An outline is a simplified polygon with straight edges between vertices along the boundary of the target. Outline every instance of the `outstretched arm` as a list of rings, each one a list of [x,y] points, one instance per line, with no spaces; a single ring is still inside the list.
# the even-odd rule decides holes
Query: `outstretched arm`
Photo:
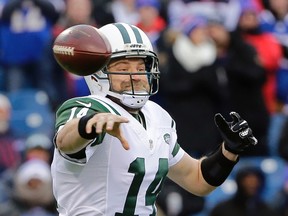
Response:
[[[202,161],[207,157],[199,159],[199,160],[191,157],[191,156],[186,153],[185,153],[183,157],[180,161],[180,162],[175,165],[169,170],[168,177],[176,183],[188,191],[196,195],[200,196],[204,196],[208,194],[213,191],[216,187],[208,183],[207,182],[203,176],[201,165]],[[220,150],[225,158],[229,161],[231,161],[232,166],[237,163],[238,157],[238,156],[230,152],[225,149],[224,144],[220,147]]]
[[[124,117],[109,113],[97,113],[99,114],[94,114],[82,117],[83,118],[76,118],[66,123],[64,127],[58,132],[56,139],[56,144],[59,150],[67,154],[72,154],[77,152],[84,148],[90,141],[94,139],[103,132],[107,132],[109,134],[118,138],[123,146],[123,148],[127,150],[129,149],[129,145],[126,139],[122,135],[120,127],[121,123],[128,123],[128,119]]]
[[[211,155],[198,160],[193,158],[186,153],[180,161],[169,170],[168,177],[190,192],[199,196],[207,195],[208,194],[223,183],[229,175],[235,164],[239,161],[238,155],[250,146],[257,144],[257,139],[253,136],[252,131],[249,127],[247,122],[241,118],[239,114],[231,111],[232,122],[228,122],[223,118],[221,114],[215,114],[215,122],[224,140],[224,142],[218,150]]]

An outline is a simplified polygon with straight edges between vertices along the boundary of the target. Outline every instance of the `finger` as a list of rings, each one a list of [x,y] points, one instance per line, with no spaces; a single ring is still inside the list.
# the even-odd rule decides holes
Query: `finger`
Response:
[[[123,138],[123,139],[120,140],[120,141],[122,145],[125,150],[129,150],[130,148],[130,147],[127,140]]]
[[[247,129],[249,127],[247,121],[243,120],[239,122],[238,122],[231,127],[231,130],[235,132],[240,130]]]
[[[250,128],[246,128],[246,129],[239,132],[239,136],[243,139],[251,135],[252,133],[252,132]]]
[[[93,121],[91,121],[91,119],[87,122],[86,127],[86,131],[87,133],[91,133],[93,128],[94,129],[96,129],[92,126],[94,126]]]
[[[253,136],[252,131],[250,128],[248,128],[244,130],[240,132],[239,131],[239,135],[242,139],[246,139],[248,141],[249,145],[256,145],[258,142],[258,140]]]
[[[116,116],[115,120],[113,121],[120,123],[128,123],[129,121],[130,120],[125,117],[120,116]]]
[[[251,144],[253,145],[257,145],[258,141],[253,135],[251,136],[248,137],[248,138]]]
[[[112,119],[111,119],[107,121],[106,124],[106,130],[108,131],[112,131],[114,127],[115,123],[116,122]]]
[[[233,111],[234,112],[230,112],[230,116],[232,117],[233,123],[234,124],[238,122],[242,121],[242,120],[241,116],[237,113]]]
[[[120,117],[114,117],[107,120],[106,125],[106,129],[107,131],[111,131],[115,128],[113,127],[120,127],[118,126],[122,123],[127,123],[130,121],[127,118],[119,116]]]
[[[121,132],[120,130],[119,135],[116,136],[120,141],[122,145],[125,150],[129,150],[130,147],[127,140],[123,137]]]
[[[98,122],[94,124],[94,125],[96,129],[96,133],[100,134],[101,133],[103,132],[103,129],[106,123],[106,122],[102,120],[98,120],[100,121],[96,121]]]
[[[217,113],[216,115],[215,113],[214,119],[215,123],[219,129],[220,128],[222,130],[227,131],[229,130],[229,126],[227,122],[223,116],[219,113]]]

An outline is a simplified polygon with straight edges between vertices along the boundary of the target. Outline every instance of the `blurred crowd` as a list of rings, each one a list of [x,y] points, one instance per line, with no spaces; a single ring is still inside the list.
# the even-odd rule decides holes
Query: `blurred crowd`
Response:
[[[63,70],[55,61],[52,50],[53,41],[64,29],[77,24],[89,24],[98,28],[110,22],[124,22],[138,26],[148,35],[159,58],[161,75],[160,93],[150,98],[159,103],[170,113],[177,123],[179,143],[191,156],[200,157],[216,149],[221,140],[213,119],[215,113],[220,112],[228,118],[231,110],[238,112],[247,120],[259,142],[252,150],[246,153],[243,157],[277,158],[287,164],[288,158],[288,0],[119,0],[0,0],[0,216],[53,216],[57,215],[51,187],[50,165],[53,148],[53,124],[55,112],[62,102],[71,97],[88,95],[89,91],[83,78]],[[158,205],[165,216],[181,216],[199,215],[205,210],[202,215],[223,216],[231,212],[235,215],[288,216],[288,170],[283,171],[283,183],[275,193],[281,201],[276,204],[261,198],[261,191],[265,185],[265,172],[252,166],[239,172],[234,178],[238,188],[231,200],[219,201],[213,209],[206,211],[205,199],[189,194],[168,180],[166,188],[159,196]]]

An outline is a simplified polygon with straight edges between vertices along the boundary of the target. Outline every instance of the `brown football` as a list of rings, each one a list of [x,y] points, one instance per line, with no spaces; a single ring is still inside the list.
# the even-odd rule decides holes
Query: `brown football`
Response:
[[[110,59],[111,55],[111,48],[110,44],[105,35],[101,33],[98,29],[90,25],[81,24],[70,27],[66,29],[58,35],[54,42],[53,47],[53,53],[56,60],[61,67],[65,70],[69,72],[80,76],[84,76],[92,74],[100,70],[107,64]]]

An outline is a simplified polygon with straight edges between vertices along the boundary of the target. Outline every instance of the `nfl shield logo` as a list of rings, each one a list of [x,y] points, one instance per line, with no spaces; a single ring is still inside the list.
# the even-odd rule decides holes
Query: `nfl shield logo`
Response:
[[[170,140],[170,134],[167,133],[163,136],[165,143],[169,144]]]

